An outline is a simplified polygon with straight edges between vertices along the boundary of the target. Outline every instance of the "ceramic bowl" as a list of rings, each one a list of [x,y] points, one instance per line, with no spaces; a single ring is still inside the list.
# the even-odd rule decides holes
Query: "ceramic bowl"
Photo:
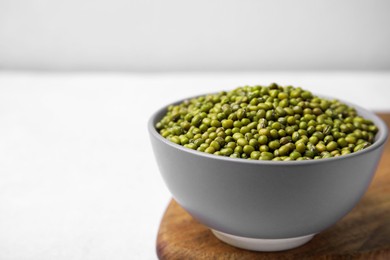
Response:
[[[379,129],[374,143],[366,149],[346,155],[326,159],[297,161],[269,161],[238,159],[208,154],[180,146],[162,137],[155,128],[155,124],[165,115],[168,105],[153,114],[147,124],[156,160],[163,178],[174,199],[197,220],[209,228],[220,240],[237,247],[260,251],[276,251],[290,249],[306,243],[316,234],[333,225],[350,211],[355,206],[367,189],[375,173],[388,133],[385,123],[373,113],[355,105],[344,102],[356,108],[360,115],[373,121]]]

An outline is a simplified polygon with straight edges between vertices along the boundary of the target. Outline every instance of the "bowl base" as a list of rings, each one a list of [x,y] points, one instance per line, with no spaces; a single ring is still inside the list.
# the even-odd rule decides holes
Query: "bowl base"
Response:
[[[212,229],[213,234],[219,239],[224,242],[233,246],[249,250],[258,251],[270,252],[275,251],[281,251],[290,249],[298,247],[306,243],[312,239],[315,234],[297,237],[281,239],[264,239],[252,238],[237,236],[225,233],[218,231]]]

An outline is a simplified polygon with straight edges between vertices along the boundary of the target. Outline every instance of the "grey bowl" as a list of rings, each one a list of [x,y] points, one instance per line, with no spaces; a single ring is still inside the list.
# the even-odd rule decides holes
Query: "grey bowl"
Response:
[[[161,174],[174,199],[197,220],[210,228],[219,239],[238,247],[261,251],[275,251],[289,249],[305,243],[318,233],[334,224],[350,211],[355,206],[367,189],[375,173],[388,133],[385,123],[373,113],[355,105],[344,102],[356,108],[360,115],[373,121],[380,128],[374,144],[367,148],[358,152],[334,158],[302,161],[258,161],[243,159],[237,159],[213,155],[189,149],[169,141],[161,136],[154,127],[166,112],[167,106],[154,113],[147,124],[153,149]]]

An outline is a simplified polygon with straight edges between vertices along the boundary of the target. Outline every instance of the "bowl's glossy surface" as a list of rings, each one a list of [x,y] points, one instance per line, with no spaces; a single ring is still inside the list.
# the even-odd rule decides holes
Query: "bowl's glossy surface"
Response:
[[[357,106],[349,104],[357,109],[360,115],[373,121],[379,128],[374,144],[363,150],[347,155],[326,159],[299,161],[265,161],[229,158],[192,150],[171,142],[161,136],[154,127],[166,112],[166,107],[161,109],[154,114],[149,121],[148,128],[155,156],[162,176],[174,199],[196,219],[219,234],[243,238],[280,241],[291,238],[305,237],[318,233],[334,224],[354,207],[365,192],[373,177],[381,155],[388,133],[387,128],[383,121],[373,113]],[[267,250],[260,247],[246,247],[255,250]]]

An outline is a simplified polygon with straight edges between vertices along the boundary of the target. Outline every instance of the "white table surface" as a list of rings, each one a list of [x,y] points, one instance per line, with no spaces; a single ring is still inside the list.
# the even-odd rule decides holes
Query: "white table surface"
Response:
[[[149,259],[156,259],[155,242],[160,219],[170,199],[170,195],[160,176],[149,141],[146,126],[148,118],[154,111],[168,103],[184,97],[221,90],[228,90],[243,84],[267,84],[274,81],[286,84],[299,85],[316,93],[337,97],[376,111],[390,111],[390,72],[295,72],[150,74],[85,73],[50,73],[10,72],[2,71],[0,75],[0,259]]]

